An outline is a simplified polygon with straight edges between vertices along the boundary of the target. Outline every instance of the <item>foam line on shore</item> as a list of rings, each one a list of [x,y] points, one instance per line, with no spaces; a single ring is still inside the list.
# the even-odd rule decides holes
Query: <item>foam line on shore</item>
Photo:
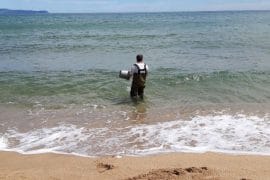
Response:
[[[5,134],[0,136],[0,150],[6,150],[29,154],[51,153],[64,153],[85,156],[121,155],[140,156],[160,153],[179,152],[193,152],[191,153],[217,152],[235,154],[243,154],[270,155],[270,124],[268,115],[262,118],[255,116],[248,116],[241,114],[235,116],[231,115],[219,115],[197,116],[188,121],[180,120],[151,124],[145,124],[130,126],[123,128],[90,128],[80,127],[70,124],[62,124],[56,127],[48,128],[36,129],[32,131],[21,133],[14,129],[10,129]],[[10,141],[14,140],[18,143],[12,144]]]
[[[6,140],[7,141],[4,137],[2,137],[0,136],[0,149],[5,149],[7,146]]]

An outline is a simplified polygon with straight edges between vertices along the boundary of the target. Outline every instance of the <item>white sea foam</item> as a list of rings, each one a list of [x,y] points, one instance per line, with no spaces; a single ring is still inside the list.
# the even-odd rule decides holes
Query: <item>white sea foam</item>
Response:
[[[223,115],[219,116],[201,116],[195,117],[190,121],[178,121],[162,123],[143,127],[132,128],[132,133],[138,133],[140,139],[151,140],[146,142],[145,145],[153,147],[159,147],[160,145],[164,148],[159,148],[161,152],[162,150],[176,151],[200,152],[209,151],[245,152],[270,153],[270,127],[269,120],[259,118],[254,116],[252,117],[247,117],[244,115],[233,116],[229,115]],[[141,150],[137,152],[145,152],[145,149]]]
[[[270,124],[269,117],[260,118],[255,116],[237,115],[238,116],[226,115],[218,115],[212,116],[197,116],[188,121],[179,120],[149,125],[139,125],[122,128],[95,128],[89,129],[72,125],[63,124],[56,127],[39,129],[24,133],[20,133],[14,130],[9,130],[6,134],[9,139],[15,139],[19,142],[13,146],[10,150],[19,151],[29,153],[60,152],[92,156],[103,155],[142,155],[167,152],[199,152],[214,151],[235,153],[264,154],[270,155]],[[0,137],[0,149],[6,148],[4,139]]]
[[[7,142],[6,138],[0,136],[0,149],[6,149],[7,147]]]

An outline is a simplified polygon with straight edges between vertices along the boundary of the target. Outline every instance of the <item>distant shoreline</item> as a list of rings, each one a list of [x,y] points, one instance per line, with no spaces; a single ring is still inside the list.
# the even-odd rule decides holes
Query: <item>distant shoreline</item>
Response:
[[[0,15],[21,15],[36,14],[49,14],[49,12],[45,10],[38,11],[30,10],[18,10],[4,9],[0,9]]]

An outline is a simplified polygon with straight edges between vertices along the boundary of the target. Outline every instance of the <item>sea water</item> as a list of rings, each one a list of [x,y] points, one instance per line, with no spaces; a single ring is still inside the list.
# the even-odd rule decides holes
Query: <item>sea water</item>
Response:
[[[227,12],[199,12],[153,13],[73,14],[61,14],[0,16],[0,149],[30,153],[53,152],[72,153],[90,156],[117,155],[141,155],[166,152],[197,152],[214,151],[236,153],[270,154],[270,11],[229,11]],[[130,69],[138,53],[142,54],[150,69],[147,81],[144,100],[135,102],[128,97],[131,82],[118,77],[120,69]]]

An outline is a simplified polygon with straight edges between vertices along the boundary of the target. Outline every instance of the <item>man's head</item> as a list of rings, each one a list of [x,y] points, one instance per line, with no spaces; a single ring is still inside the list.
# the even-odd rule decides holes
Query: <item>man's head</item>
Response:
[[[139,54],[136,56],[137,62],[142,62],[143,60],[143,55],[141,54]]]

